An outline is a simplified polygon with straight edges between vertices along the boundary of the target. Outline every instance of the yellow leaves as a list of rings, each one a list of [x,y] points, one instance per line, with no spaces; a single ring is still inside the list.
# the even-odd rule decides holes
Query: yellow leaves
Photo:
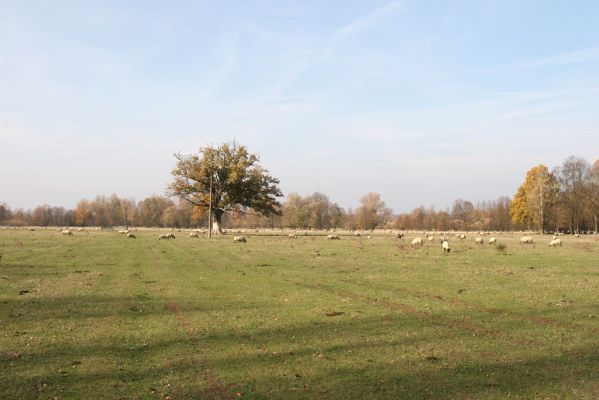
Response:
[[[549,174],[548,168],[544,164],[540,164],[532,168],[528,172],[524,184],[525,190],[528,194],[538,183],[546,178]]]
[[[547,167],[543,164],[539,164],[528,171],[524,182],[518,189],[510,206],[510,213],[513,222],[521,224],[530,224],[534,223],[542,230],[545,223],[545,216],[547,211],[554,203],[557,197],[558,189],[557,181],[554,175],[550,173]]]
[[[528,224],[528,210],[526,200],[526,191],[523,183],[518,189],[516,194],[510,204],[510,214],[514,223],[523,224]]]
[[[192,215],[192,219],[197,222],[201,220],[208,212],[208,208],[206,207],[194,206]]]

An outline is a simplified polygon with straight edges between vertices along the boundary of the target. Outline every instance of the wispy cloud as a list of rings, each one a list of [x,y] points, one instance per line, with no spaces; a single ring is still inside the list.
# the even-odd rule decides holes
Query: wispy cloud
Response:
[[[588,87],[586,88],[565,88],[536,90],[520,91],[513,91],[493,93],[490,97],[492,99],[505,99],[509,101],[524,101],[541,100],[562,97],[576,96],[577,97],[589,95],[595,95],[599,94],[599,87]]]
[[[269,89],[268,97],[276,97],[306,71],[313,65],[325,59],[335,48],[340,42],[349,37],[372,28],[379,22],[390,16],[400,8],[406,2],[403,0],[395,0],[375,9],[356,18],[336,30],[334,34],[325,40],[321,48],[315,51],[303,61],[296,64],[280,79]]]
[[[355,34],[355,33],[369,29],[378,22],[390,15],[402,6],[405,2],[401,0],[393,1],[384,5],[357,18],[340,28],[336,32],[336,37],[343,38]]]
[[[205,86],[198,97],[201,102],[207,101],[208,100],[218,93],[222,86],[227,80],[236,67],[237,61],[237,40],[235,39],[228,46],[221,65],[218,68],[215,73],[211,78],[208,85]]]
[[[599,59],[599,46],[595,47],[587,48],[551,55],[546,57],[538,58],[526,61],[488,68],[485,72],[501,72],[517,70],[522,70],[564,65],[580,63],[597,60]]]

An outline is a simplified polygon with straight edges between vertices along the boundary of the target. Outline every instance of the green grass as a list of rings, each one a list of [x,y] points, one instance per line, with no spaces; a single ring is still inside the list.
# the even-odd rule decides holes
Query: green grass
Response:
[[[597,399],[599,395],[599,245],[595,238],[565,238],[563,248],[548,248],[548,238],[537,237],[535,246],[520,246],[517,237],[498,236],[507,249],[499,252],[493,245],[475,246],[472,240],[451,242],[453,253],[444,255],[439,243],[412,250],[410,236],[402,241],[382,234],[371,239],[345,236],[339,241],[327,241],[321,236],[299,236],[297,240],[273,236],[250,235],[247,244],[234,244],[230,236],[211,240],[190,238],[182,231],[175,240],[157,241],[157,231],[138,231],[136,241],[113,232],[78,232],[67,238],[54,231],[0,231],[0,399],[96,399],[313,398],[342,399]]]

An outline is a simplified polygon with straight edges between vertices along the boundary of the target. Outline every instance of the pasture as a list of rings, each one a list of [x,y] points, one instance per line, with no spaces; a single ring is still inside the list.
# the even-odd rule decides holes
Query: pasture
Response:
[[[321,234],[296,237],[249,234],[247,243],[233,243],[232,236],[192,239],[187,232],[176,232],[176,240],[157,240],[159,231],[136,231],[134,240],[114,232],[74,232],[73,237],[39,229],[34,231],[0,229],[0,399],[229,399],[236,398],[259,399],[595,399],[599,398],[599,244],[596,237],[563,237],[563,247],[548,248],[549,236],[535,236],[535,245],[520,245],[518,235],[498,235],[503,251],[490,244],[475,246],[473,234],[463,241],[450,237],[451,254],[444,254],[439,242],[412,249],[413,233],[400,240],[389,234],[375,234],[372,238],[341,235],[341,240],[327,241]]]

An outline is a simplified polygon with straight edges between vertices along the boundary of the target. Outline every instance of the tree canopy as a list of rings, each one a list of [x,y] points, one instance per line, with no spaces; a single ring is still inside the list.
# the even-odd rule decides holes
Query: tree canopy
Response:
[[[221,233],[222,217],[227,212],[246,213],[255,213],[268,216],[272,214],[280,215],[280,205],[276,198],[283,195],[278,186],[279,180],[269,175],[267,171],[258,164],[259,156],[249,153],[246,147],[241,145],[224,143],[217,147],[210,146],[201,148],[197,154],[186,155],[176,154],[177,164],[172,173],[174,180],[167,189],[167,193],[172,196],[176,196],[194,205],[196,215],[206,213],[210,210],[214,218],[213,222],[217,231]]]
[[[525,181],[518,189],[510,207],[510,213],[514,222],[527,225],[538,228],[543,233],[547,223],[548,212],[556,202],[559,190],[559,186],[556,177],[550,173],[545,165],[539,164],[528,171]]]
[[[580,231],[582,223],[585,218],[585,211],[590,211],[589,202],[589,196],[592,191],[592,167],[587,161],[579,157],[570,156],[563,162],[562,166],[556,168],[555,172],[561,188],[560,204],[565,212],[565,216],[571,226],[571,230],[578,232]]]
[[[358,221],[358,225],[365,229],[374,229],[378,226],[384,225],[391,216],[391,210],[387,208],[379,193],[370,192],[360,198],[361,206],[356,210],[356,214]]]
[[[335,203],[331,203],[326,195],[316,192],[311,195],[303,197],[296,193],[289,194],[282,208],[283,224],[288,227],[295,228],[303,228],[324,229],[340,227],[345,214],[344,210]]]

